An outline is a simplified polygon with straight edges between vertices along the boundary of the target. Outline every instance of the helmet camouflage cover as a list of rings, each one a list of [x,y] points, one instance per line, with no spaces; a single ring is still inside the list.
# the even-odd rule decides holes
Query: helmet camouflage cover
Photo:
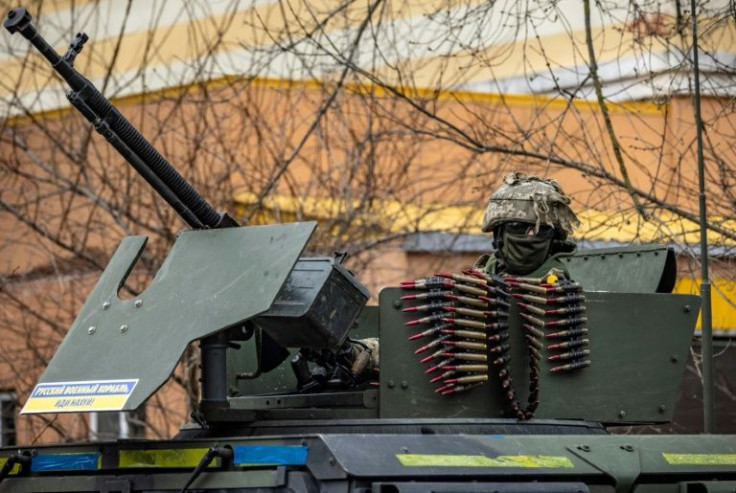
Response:
[[[580,224],[576,216],[570,207],[570,198],[564,193],[556,180],[529,176],[517,172],[506,175],[500,188],[491,195],[485,211],[482,226],[483,232],[490,232],[499,225],[506,222],[515,221],[525,222],[533,224],[538,228],[542,224],[547,224],[564,233],[565,237],[572,232],[574,227]]]

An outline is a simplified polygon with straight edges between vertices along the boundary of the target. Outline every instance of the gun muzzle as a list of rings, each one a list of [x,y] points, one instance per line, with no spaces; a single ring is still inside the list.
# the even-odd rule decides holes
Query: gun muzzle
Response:
[[[24,7],[18,7],[9,11],[3,24],[6,29],[12,34],[19,32],[25,37],[29,39],[35,34],[35,29],[31,23],[32,17]]]
[[[32,17],[28,11],[23,7],[19,7],[9,11],[3,24],[6,29],[12,34],[17,32],[30,41],[51,64],[56,71],[61,75],[74,90],[79,90],[83,88],[87,82],[85,78],[74,70],[70,64],[64,62],[63,58],[55,50],[37,31],[35,27],[32,23]]]

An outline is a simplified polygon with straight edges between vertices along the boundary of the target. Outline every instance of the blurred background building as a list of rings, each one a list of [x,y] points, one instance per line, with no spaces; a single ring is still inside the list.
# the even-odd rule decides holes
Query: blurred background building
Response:
[[[308,253],[350,252],[349,266],[374,293],[401,280],[466,266],[490,248],[490,239],[479,231],[484,203],[506,173],[515,170],[556,178],[572,196],[582,224],[573,237],[583,249],[654,243],[669,244],[678,255],[678,292],[698,292],[699,280],[695,131],[691,98],[693,77],[690,2],[645,0],[640,2],[435,0],[390,2],[231,0],[151,1],[61,0],[29,2],[38,30],[63,53],[76,32],[84,31],[91,37],[75,64],[209,200],[250,225],[316,219],[320,225]],[[183,224],[67,103],[64,84],[23,38],[0,35],[0,301],[0,439],[3,443],[142,435],[156,437],[174,434],[197,400],[197,351],[189,350],[171,382],[136,415],[101,414],[85,419],[57,416],[18,418],[16,413],[123,235],[148,234],[149,246],[121,297],[146,287]],[[736,333],[735,222],[736,138],[736,21],[733,1],[699,2],[702,89],[716,351],[717,430],[734,432],[736,354],[731,342]],[[673,431],[699,431],[699,352],[697,335]]]

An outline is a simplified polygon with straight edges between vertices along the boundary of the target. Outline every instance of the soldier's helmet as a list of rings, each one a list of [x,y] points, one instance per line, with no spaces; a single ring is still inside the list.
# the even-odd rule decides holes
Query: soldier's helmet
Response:
[[[492,232],[500,225],[507,222],[523,222],[534,224],[537,229],[543,224],[550,225],[558,231],[561,239],[565,239],[572,232],[574,227],[580,224],[575,214],[570,207],[570,198],[565,194],[557,181],[552,179],[546,179],[514,172],[506,175],[500,188],[491,195],[485,211],[482,226],[483,232]]]

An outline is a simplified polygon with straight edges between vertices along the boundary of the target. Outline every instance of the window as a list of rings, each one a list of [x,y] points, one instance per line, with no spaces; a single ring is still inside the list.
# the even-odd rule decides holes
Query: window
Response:
[[[0,446],[13,446],[17,444],[16,420],[17,396],[14,392],[0,392]]]
[[[142,409],[128,413],[124,412],[107,412],[91,413],[90,418],[90,439],[97,441],[112,441],[123,438],[139,438],[144,436],[145,432],[145,426],[144,422],[145,414],[143,407]]]

